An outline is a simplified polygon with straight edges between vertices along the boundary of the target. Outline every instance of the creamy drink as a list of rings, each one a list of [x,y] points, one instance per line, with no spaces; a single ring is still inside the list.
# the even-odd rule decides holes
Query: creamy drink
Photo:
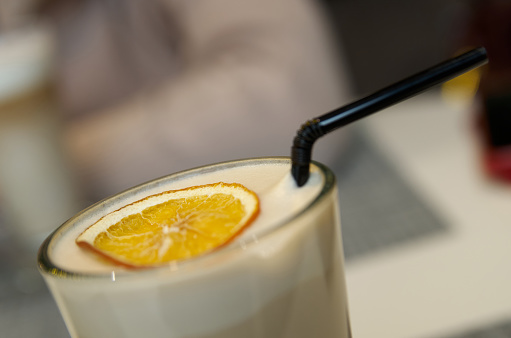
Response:
[[[311,176],[305,187],[297,188],[290,174],[290,160],[283,158],[266,158],[231,162],[194,169],[162,178],[131,189],[94,205],[69,220],[48,238],[40,249],[39,258],[40,269],[60,309],[72,337],[137,337],[240,338],[250,337],[271,338],[350,337],[336,189],[334,176],[328,169],[315,162],[311,167]],[[75,240],[85,229],[107,214],[148,196],[167,191],[217,182],[238,183],[257,193],[260,201],[260,214],[251,225],[227,245],[207,254],[149,269],[126,269],[101,259],[76,245]]]

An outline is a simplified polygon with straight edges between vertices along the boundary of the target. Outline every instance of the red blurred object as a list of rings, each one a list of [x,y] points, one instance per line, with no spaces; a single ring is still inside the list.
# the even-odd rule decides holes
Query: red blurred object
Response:
[[[495,147],[490,141],[490,136],[488,131],[488,127],[485,122],[483,114],[479,112],[477,122],[477,132],[480,137],[482,145],[482,155],[481,153],[483,168],[486,174],[490,177],[504,182],[511,183],[511,145]]]
[[[478,134],[481,140],[483,165],[486,173],[491,177],[511,184],[511,0],[481,0],[472,2],[472,12],[467,29],[467,45],[482,45],[488,50],[489,64],[483,68],[479,90],[479,95],[481,102],[480,109],[477,113]]]
[[[484,155],[485,168],[488,173],[492,176],[501,180],[511,183],[511,147],[507,147],[504,149],[497,149],[499,150],[489,149]]]

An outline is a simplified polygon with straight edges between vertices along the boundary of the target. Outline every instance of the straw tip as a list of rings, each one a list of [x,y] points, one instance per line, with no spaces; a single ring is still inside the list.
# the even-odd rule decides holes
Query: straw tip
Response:
[[[305,165],[301,164],[303,165],[293,165],[292,168],[291,172],[294,179],[298,187],[300,187],[306,184],[309,178],[309,165]]]

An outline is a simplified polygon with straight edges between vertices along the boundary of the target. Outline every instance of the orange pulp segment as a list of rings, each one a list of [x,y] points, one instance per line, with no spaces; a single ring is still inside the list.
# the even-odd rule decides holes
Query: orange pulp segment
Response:
[[[157,266],[170,262],[194,257],[208,252],[226,244],[245,229],[259,214],[259,201],[257,195],[242,185],[234,183],[216,183],[177,190],[169,191],[147,197],[126,206],[105,216],[87,229],[77,237],[76,243],[80,246],[93,251],[117,264],[133,268]]]

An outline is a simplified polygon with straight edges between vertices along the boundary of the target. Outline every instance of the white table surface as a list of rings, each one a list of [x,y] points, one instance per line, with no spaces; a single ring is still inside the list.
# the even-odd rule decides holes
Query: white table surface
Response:
[[[350,310],[354,338],[374,337],[422,337],[445,336],[473,327],[511,319],[511,185],[498,184],[487,179],[481,171],[470,108],[450,105],[443,100],[438,92],[434,91],[417,96],[359,122],[366,128],[374,141],[413,189],[444,219],[450,229],[448,233],[395,247],[379,254],[348,262],[346,269]]]

